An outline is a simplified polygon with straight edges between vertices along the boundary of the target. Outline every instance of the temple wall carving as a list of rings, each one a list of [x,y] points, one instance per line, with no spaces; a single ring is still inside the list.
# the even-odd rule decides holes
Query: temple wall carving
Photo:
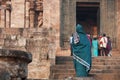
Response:
[[[112,38],[112,40],[114,48],[119,48],[118,44],[120,43],[120,39],[119,38],[120,34],[119,29],[120,22],[119,21],[120,13],[119,15],[120,10],[118,5],[120,4],[119,0],[4,0],[4,2],[0,0],[0,48],[3,49],[13,49],[17,50],[28,51],[32,53],[33,57],[33,61],[29,64],[28,71],[28,78],[38,79],[40,78],[44,79],[48,79],[49,78],[50,70],[50,66],[55,64],[55,57],[58,56],[70,56],[70,53],[69,38],[74,31],[75,31],[76,19],[76,2],[95,2],[100,3],[100,33],[104,32]]]

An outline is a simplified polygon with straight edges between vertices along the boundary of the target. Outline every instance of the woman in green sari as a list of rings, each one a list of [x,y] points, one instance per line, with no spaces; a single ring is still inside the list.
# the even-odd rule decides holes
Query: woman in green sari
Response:
[[[73,56],[73,60],[76,73],[76,76],[79,77],[84,77],[88,76],[88,72],[90,71],[91,63],[91,51],[90,42],[88,38],[87,37],[87,36],[82,27],[79,23],[76,27],[76,33],[74,33],[72,42]]]

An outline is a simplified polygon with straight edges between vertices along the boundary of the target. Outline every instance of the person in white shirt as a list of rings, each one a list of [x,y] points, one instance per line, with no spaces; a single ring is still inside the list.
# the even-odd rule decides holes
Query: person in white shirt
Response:
[[[107,34],[103,34],[102,38],[100,40],[100,44],[99,45],[101,49],[100,53],[102,57],[103,56],[107,56],[107,52],[106,49],[108,41],[106,35]]]

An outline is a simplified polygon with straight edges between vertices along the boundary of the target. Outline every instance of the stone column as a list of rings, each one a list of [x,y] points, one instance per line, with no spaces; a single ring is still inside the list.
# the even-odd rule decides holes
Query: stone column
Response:
[[[60,43],[62,48],[63,48],[67,49],[68,47],[67,42],[68,44],[68,37],[69,39],[68,35],[70,27],[69,24],[69,20],[70,22],[69,17],[70,17],[69,14],[70,14],[69,11],[69,1],[71,0],[61,0],[61,14],[60,18],[62,19],[60,19],[61,21],[60,25],[61,24],[60,32],[61,34],[60,35],[61,39],[61,43]]]
[[[6,28],[10,28],[10,11],[8,10],[6,10]]]
[[[115,0],[107,0],[107,17],[106,15],[107,19],[107,23],[106,21],[107,25],[108,26],[104,26],[106,27],[106,33],[108,37],[109,35],[112,41],[112,47],[115,48],[116,48],[116,36],[117,32],[116,31],[115,18]]]
[[[119,0],[115,0],[116,2],[116,26],[117,26],[116,30],[117,34],[117,39],[116,37],[117,41],[117,44],[116,42],[117,49],[120,49],[120,45],[119,47],[120,41],[120,36],[119,38],[120,34],[120,8],[119,4],[120,6],[120,1]]]
[[[11,27],[14,28],[24,28],[24,23],[25,25],[24,20],[25,15],[24,17],[25,11],[25,0],[11,0],[12,7],[11,16]]]
[[[32,60],[32,55],[29,53],[23,51],[11,50],[4,49],[0,49],[0,79],[3,80],[23,80],[27,79],[28,70],[27,68],[28,62],[29,64]]]
[[[43,3],[43,26],[46,27],[50,27],[50,13],[51,15],[50,8],[50,2],[53,2],[50,0],[44,0]]]
[[[61,6],[61,20],[60,18],[61,22],[61,36],[60,34],[61,38],[61,47],[65,49],[69,50],[69,46],[70,48],[69,43],[69,38],[74,31],[75,31],[76,21],[76,0],[60,0],[62,1]]]
[[[70,3],[69,8],[70,6],[69,10],[70,8],[69,14],[70,12],[69,16],[71,16],[69,18],[70,22],[69,26],[71,26],[70,30],[69,31],[69,38],[73,32],[74,34],[76,27],[75,29],[76,25],[76,1],[74,0],[70,0]]]
[[[30,12],[30,28],[33,28],[34,26],[34,12],[35,14],[34,10],[30,10],[29,14]]]
[[[29,19],[29,12],[30,6],[30,2],[26,2],[26,10],[25,11],[26,13],[25,18],[26,16],[25,24],[25,28],[27,28],[31,25],[28,24],[30,24]]]
[[[5,9],[1,9],[1,23],[0,28],[4,28],[5,26]]]
[[[100,5],[100,17],[101,15],[100,19],[101,17],[100,22],[100,33],[104,33],[106,29],[107,20],[106,15],[107,17],[107,0],[101,0]]]

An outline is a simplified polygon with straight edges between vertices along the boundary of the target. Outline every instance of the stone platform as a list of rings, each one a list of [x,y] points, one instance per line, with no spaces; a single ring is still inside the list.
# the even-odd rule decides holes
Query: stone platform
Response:
[[[30,63],[32,60],[32,55],[30,53],[22,51],[16,50],[1,49],[0,50],[0,80],[26,80],[27,79],[28,69],[27,67],[29,62]]]

